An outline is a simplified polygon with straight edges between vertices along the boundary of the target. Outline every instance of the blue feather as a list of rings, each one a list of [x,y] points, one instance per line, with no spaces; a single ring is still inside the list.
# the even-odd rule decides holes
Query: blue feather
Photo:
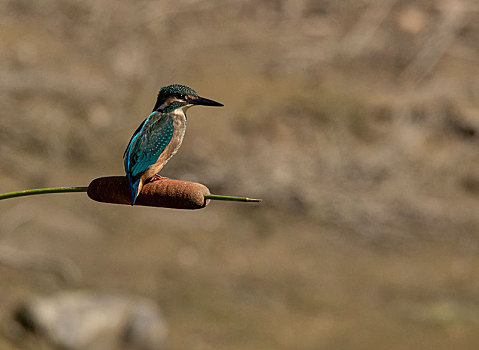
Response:
[[[139,179],[134,183],[132,184],[130,180],[131,198],[131,203],[132,207],[135,203],[138,195],[138,189],[140,181],[140,179]]]
[[[132,194],[132,205],[134,204],[137,195],[140,176],[155,163],[171,141],[174,132],[173,119],[166,113],[153,112],[143,122],[134,133],[124,154],[124,163],[126,175],[129,181]]]
[[[136,140],[143,130],[145,126],[151,117],[151,116],[155,114],[155,112],[153,112],[144,120],[136,130],[132,136],[126,150],[125,149],[124,156],[124,163],[125,169],[128,175],[130,167],[130,157],[132,148]]]

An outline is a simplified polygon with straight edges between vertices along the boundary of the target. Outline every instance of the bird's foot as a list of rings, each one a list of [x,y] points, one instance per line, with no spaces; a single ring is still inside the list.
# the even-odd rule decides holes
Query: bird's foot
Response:
[[[150,182],[156,181],[164,179],[168,179],[169,178],[156,174],[150,179]]]

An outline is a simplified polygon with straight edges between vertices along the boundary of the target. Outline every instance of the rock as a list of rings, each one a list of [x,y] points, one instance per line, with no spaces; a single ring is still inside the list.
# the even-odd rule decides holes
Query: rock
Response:
[[[116,349],[120,348],[137,349],[164,349],[167,336],[167,326],[157,305],[152,301],[147,299],[90,292],[77,292],[63,292],[47,297],[36,297],[22,305],[16,312],[16,319],[27,329],[46,339],[60,348],[73,350],[92,349]]]

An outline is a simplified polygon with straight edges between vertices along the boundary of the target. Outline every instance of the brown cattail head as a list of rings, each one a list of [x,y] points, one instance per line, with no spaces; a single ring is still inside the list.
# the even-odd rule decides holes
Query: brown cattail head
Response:
[[[205,207],[210,201],[203,196],[210,194],[209,189],[202,184],[165,178],[163,178],[146,183],[143,187],[136,201],[135,205],[186,209],[199,209]],[[90,198],[100,202],[122,204],[131,204],[131,195],[129,183],[126,177],[122,176],[112,176],[94,179],[88,187],[87,193]]]

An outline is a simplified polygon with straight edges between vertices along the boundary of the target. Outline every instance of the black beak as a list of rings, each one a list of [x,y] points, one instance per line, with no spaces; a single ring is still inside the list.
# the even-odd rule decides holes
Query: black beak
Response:
[[[195,105],[214,106],[224,106],[224,105],[220,103],[206,98],[200,97],[199,96],[197,97],[192,99],[188,99],[188,102]]]

